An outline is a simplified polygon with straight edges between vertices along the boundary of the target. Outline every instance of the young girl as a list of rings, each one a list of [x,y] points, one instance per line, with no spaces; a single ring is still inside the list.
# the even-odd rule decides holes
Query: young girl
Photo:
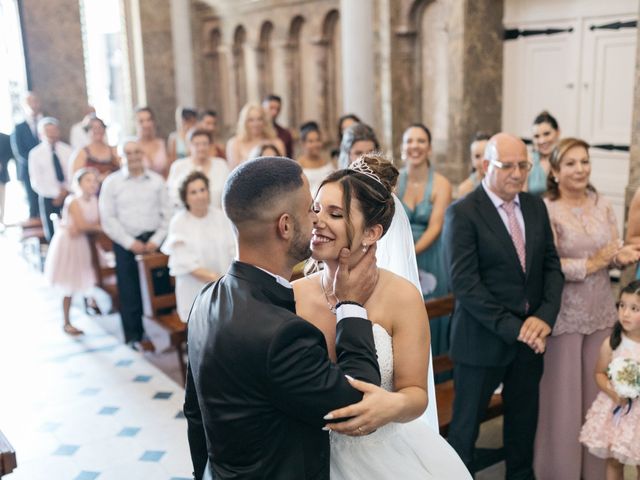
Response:
[[[97,194],[99,186],[98,173],[94,168],[84,168],[77,171],[74,177],[75,194],[67,197],[63,209],[60,224],[56,230],[51,242],[45,263],[44,272],[45,276],[51,285],[60,289],[64,294],[63,303],[64,331],[71,335],[79,335],[84,333],[70,323],[70,307],[73,294],[87,291],[95,285],[95,275],[92,265],[91,255],[87,233],[100,231]]]
[[[636,465],[640,479],[640,397],[634,400],[627,414],[628,399],[620,397],[614,390],[607,376],[607,367],[614,358],[628,358],[640,362],[640,281],[634,281],[622,290],[618,310],[618,320],[610,337],[602,344],[595,374],[597,384],[601,390],[588,412],[579,439],[593,455],[607,459],[606,480],[622,480],[624,465]],[[618,406],[625,407],[614,417],[613,411]]]

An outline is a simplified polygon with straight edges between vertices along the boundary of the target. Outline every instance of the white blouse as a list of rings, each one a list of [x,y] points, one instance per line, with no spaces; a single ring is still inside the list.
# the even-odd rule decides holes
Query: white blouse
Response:
[[[177,311],[182,321],[186,322],[193,302],[201,289],[206,284],[190,273],[196,269],[201,268],[221,274],[225,274],[235,256],[235,243],[231,223],[220,209],[210,207],[206,217],[196,217],[187,210],[183,210],[174,215],[170,223],[168,236],[162,247],[162,252],[169,255],[169,262],[170,274],[176,277],[176,293]]]
[[[226,161],[218,157],[213,157],[211,160],[211,165],[208,172],[203,172],[209,178],[210,202],[210,206],[222,209],[222,197],[224,185],[230,171]],[[173,162],[167,179],[167,185],[169,196],[173,205],[177,208],[183,207],[182,203],[179,196],[179,188],[185,177],[193,171],[202,169],[194,164],[190,156]]]

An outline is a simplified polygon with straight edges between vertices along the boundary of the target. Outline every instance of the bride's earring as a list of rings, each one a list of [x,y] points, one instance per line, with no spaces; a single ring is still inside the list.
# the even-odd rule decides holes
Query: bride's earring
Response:
[[[367,251],[367,247],[366,243],[363,243],[362,246],[362,252],[366,253]]]

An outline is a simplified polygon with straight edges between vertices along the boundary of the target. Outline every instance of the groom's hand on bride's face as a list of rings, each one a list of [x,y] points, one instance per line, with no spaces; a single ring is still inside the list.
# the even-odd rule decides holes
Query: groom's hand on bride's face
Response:
[[[354,301],[362,305],[364,305],[371,295],[377,282],[378,274],[375,255],[376,251],[376,244],[372,244],[356,265],[350,266],[350,261],[351,253],[348,248],[343,248],[340,253],[339,260],[339,264],[334,282],[334,292],[337,298],[342,301],[345,300]]]
[[[348,420],[337,423],[327,423],[325,429],[352,436],[361,436],[369,434],[393,420],[402,406],[403,399],[400,394],[388,391],[369,383],[349,378],[350,385],[364,393],[362,401],[343,408],[332,411],[323,418],[329,421],[348,418]]]

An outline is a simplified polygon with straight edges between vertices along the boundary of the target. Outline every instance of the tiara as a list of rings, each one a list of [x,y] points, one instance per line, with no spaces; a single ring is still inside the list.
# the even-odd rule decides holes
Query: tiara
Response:
[[[360,173],[378,182],[384,187],[384,185],[379,177],[363,159],[364,158],[360,158],[354,162],[347,167],[347,169]]]

